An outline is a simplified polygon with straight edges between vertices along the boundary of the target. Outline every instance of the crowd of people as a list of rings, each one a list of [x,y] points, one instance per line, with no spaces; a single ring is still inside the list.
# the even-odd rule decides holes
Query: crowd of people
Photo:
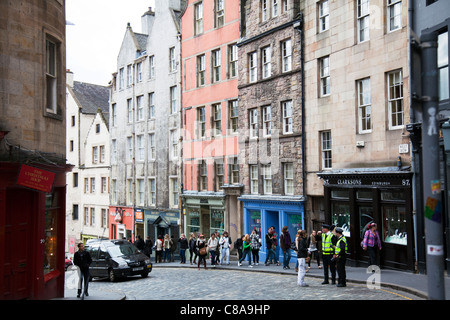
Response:
[[[298,274],[298,285],[304,287],[308,286],[305,282],[305,275],[311,267],[311,260],[315,260],[319,269],[323,268],[324,276],[323,284],[330,284],[329,276],[331,273],[331,284],[341,287],[346,287],[346,277],[345,266],[348,249],[347,240],[341,228],[324,224],[321,231],[313,231],[308,235],[305,230],[299,230],[293,240],[287,226],[283,227],[279,236],[275,231],[275,227],[269,227],[265,237],[266,253],[265,266],[272,264],[279,266],[278,255],[280,249],[283,254],[283,269],[290,269],[289,264],[293,253],[298,255],[295,270]],[[259,264],[259,253],[263,241],[255,228],[250,235],[246,234],[232,242],[226,230],[221,234],[217,231],[211,234],[207,240],[202,233],[191,233],[188,240],[184,233],[176,240],[168,235],[158,236],[154,244],[148,236],[146,242],[138,236],[135,243],[136,247],[150,257],[155,250],[155,263],[168,262],[173,262],[175,253],[178,249],[181,263],[185,265],[187,252],[189,250],[189,261],[191,265],[196,265],[199,270],[202,265],[206,270],[206,262],[209,256],[211,267],[230,264],[230,250],[236,249],[238,257],[238,266],[242,266],[244,261],[248,260],[248,266],[252,267]],[[376,265],[378,250],[381,250],[381,241],[374,222],[368,226],[361,244],[363,249],[368,251],[371,264]]]

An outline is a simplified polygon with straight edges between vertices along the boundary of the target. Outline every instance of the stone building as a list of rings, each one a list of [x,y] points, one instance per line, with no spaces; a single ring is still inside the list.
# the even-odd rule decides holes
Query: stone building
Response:
[[[264,235],[272,225],[279,235],[283,226],[288,226],[291,237],[295,237],[297,230],[304,228],[303,149],[302,67],[300,2],[291,0],[266,1],[256,0],[241,1],[241,38],[238,44],[239,50],[239,124],[240,131],[239,152],[241,182],[244,186],[242,195],[239,199],[243,205],[244,233],[250,233],[255,228],[259,234]],[[264,236],[261,253],[264,258],[267,251]]]
[[[134,32],[131,26],[127,26],[117,62],[117,72],[113,74],[110,105],[111,165],[111,204],[109,214],[109,224],[110,238],[133,238],[138,235],[142,237],[150,236],[153,240],[155,236],[167,234],[178,236],[180,218],[179,201],[181,175],[179,137],[181,100],[180,75],[180,16],[183,0],[156,0],[155,12],[151,8],[142,17],[142,33]]]
[[[323,222],[331,223],[344,228],[344,233],[348,240],[351,261],[367,261],[367,253],[361,250],[360,243],[369,222],[376,222],[383,239],[381,265],[405,269],[413,269],[414,243],[414,219],[412,203],[412,180],[409,137],[406,127],[409,121],[408,8],[408,1],[360,0],[320,1],[309,0],[300,2],[304,20],[305,75],[306,187],[308,200],[306,210],[310,219],[308,229],[320,230]]]
[[[182,46],[183,86],[182,91],[183,125],[183,186],[182,201],[185,225],[183,229],[185,233],[198,232],[204,233],[207,238],[215,231],[228,231],[233,241],[242,234],[239,203],[236,198],[240,194],[238,158],[238,64],[237,42],[239,38],[239,1],[210,0],[196,1],[188,1],[182,16]]]
[[[65,0],[25,0],[23,1],[0,1],[0,8],[0,200],[0,300],[33,299],[40,300],[64,297],[64,262],[66,173],[72,169],[66,161],[65,136],[66,119],[65,114]]]
[[[91,238],[107,238],[109,234],[108,229],[110,156],[109,117],[109,87],[74,81],[74,73],[67,71],[66,132],[67,141],[66,146],[66,152],[68,161],[75,166],[71,172],[67,174],[66,219],[66,250],[71,256],[76,250],[76,244],[86,241]]]

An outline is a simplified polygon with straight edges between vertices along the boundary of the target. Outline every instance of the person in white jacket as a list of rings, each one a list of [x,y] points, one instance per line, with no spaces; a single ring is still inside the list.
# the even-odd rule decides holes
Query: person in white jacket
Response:
[[[209,253],[210,253],[211,262],[211,266],[214,267],[215,267],[215,261],[216,261],[215,257],[216,249],[218,245],[218,240],[216,237],[215,233],[212,233],[210,238],[209,239],[207,244]]]
[[[231,238],[229,238],[228,233],[227,231],[224,231],[222,236],[219,241],[219,244],[221,248],[221,257],[220,264],[223,264],[223,261],[226,256],[226,264],[229,265],[229,259],[231,243],[232,243]]]

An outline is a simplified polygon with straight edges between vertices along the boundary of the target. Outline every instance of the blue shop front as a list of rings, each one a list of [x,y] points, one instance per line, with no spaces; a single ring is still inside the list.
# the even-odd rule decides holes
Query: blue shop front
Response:
[[[279,235],[283,226],[287,226],[292,241],[294,241],[297,231],[304,228],[304,197],[266,196],[262,196],[244,195],[238,198],[243,204],[244,232],[250,234],[254,228],[260,236],[262,241],[261,248],[259,254],[259,259],[260,263],[264,263],[267,255],[267,246],[265,236],[268,232],[268,228],[274,226],[277,239],[277,256],[280,263],[283,261],[283,254],[279,247]],[[297,261],[296,253],[292,251],[291,263]]]

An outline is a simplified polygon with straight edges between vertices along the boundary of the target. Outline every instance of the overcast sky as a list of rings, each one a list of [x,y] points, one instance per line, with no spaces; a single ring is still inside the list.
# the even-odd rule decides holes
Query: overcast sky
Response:
[[[94,84],[107,85],[117,67],[117,57],[126,29],[127,23],[130,22],[134,31],[139,33],[142,31],[141,24],[141,17],[150,7],[154,8],[155,0],[66,0],[66,20],[75,25],[66,25],[66,67],[74,73],[74,80]]]

